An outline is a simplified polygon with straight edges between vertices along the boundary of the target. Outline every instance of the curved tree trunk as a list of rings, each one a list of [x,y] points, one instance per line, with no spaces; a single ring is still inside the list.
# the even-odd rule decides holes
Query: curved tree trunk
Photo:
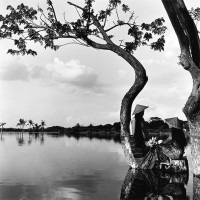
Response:
[[[114,45],[112,49],[112,51],[116,53],[128,62],[134,70],[135,72],[135,79],[134,83],[127,93],[125,95],[123,98],[121,105],[120,115],[121,129],[121,142],[124,153],[128,163],[132,168],[135,168],[136,166],[135,160],[133,154],[131,150],[131,143],[129,139],[130,133],[130,132],[131,110],[133,102],[137,96],[139,94],[146,84],[148,80],[145,69],[144,68],[140,62],[133,56],[124,50],[119,47]]]
[[[193,20],[189,14],[183,0],[161,0],[169,17],[178,38],[180,46],[181,52],[180,59],[180,63],[186,71],[187,70],[191,75],[193,80],[193,86],[192,91],[189,97],[183,110],[184,113],[187,118],[189,124],[191,141],[191,148],[193,167],[193,173],[196,175],[200,175],[200,115],[200,41],[197,28]]]
[[[87,38],[84,38],[87,43],[90,43],[91,46],[97,49],[100,49],[109,50],[115,53],[121,57],[128,62],[135,72],[135,78],[134,83],[127,93],[125,95],[123,98],[121,105],[120,115],[121,131],[121,142],[124,153],[128,163],[132,168],[135,168],[136,166],[135,160],[131,149],[131,141],[129,140],[130,132],[131,111],[132,106],[133,102],[137,96],[139,94],[146,84],[148,80],[148,78],[146,74],[146,71],[141,63],[131,54],[125,50],[111,42],[109,42],[105,45],[98,44],[92,41]]]
[[[183,111],[187,118],[189,125],[190,131],[191,151],[193,168],[193,172],[195,175],[199,175],[200,173],[200,123],[200,70],[195,64],[190,57],[189,60],[186,56],[181,56],[180,59],[183,66],[184,67],[189,67],[188,69],[193,79],[193,88],[191,93],[183,109]],[[186,61],[190,60],[190,62]]]

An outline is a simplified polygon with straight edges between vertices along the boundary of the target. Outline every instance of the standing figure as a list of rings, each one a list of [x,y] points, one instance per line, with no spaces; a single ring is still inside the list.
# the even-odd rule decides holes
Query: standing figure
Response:
[[[152,169],[154,166],[157,159],[157,156],[156,149],[157,148],[148,146],[149,134],[145,126],[145,124],[144,117],[143,119],[145,109],[149,107],[141,105],[136,105],[136,106],[133,112],[133,117],[131,121],[131,127],[132,131],[130,137],[130,139],[131,149],[134,156],[137,168],[146,169]]]

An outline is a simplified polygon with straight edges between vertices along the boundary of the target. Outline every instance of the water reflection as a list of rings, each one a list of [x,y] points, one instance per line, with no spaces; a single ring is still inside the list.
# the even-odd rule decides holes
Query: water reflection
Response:
[[[40,144],[43,145],[44,145],[45,139],[44,133],[43,132],[39,133],[41,132],[31,132],[27,133],[19,132],[15,134],[16,136],[16,140],[19,146],[27,145],[25,144],[31,145],[33,140],[38,141],[40,141]],[[28,134],[28,139],[26,136],[24,139],[24,134]]]
[[[59,199],[76,200],[114,200],[119,199],[120,191],[124,176],[127,170],[127,167],[120,144],[110,141],[84,138],[78,140],[72,137],[52,137],[48,135],[23,133],[23,134],[16,133],[14,134],[4,134],[5,142],[0,144],[0,200],[55,200]],[[44,141],[43,145],[40,144]]]
[[[55,200],[59,199],[76,200],[116,200],[121,198],[121,200],[136,200],[140,199],[144,200],[161,200],[182,199],[199,200],[200,196],[200,177],[193,177],[191,163],[190,148],[187,148],[185,156],[188,158],[190,170],[185,173],[161,173],[152,170],[140,171],[129,170],[122,151],[120,144],[113,141],[84,138],[78,139],[72,137],[60,136],[54,134],[50,135],[38,133],[22,133],[8,134],[4,133],[3,137],[6,141],[0,144],[0,199],[5,200]],[[143,195],[139,196],[141,190]]]
[[[1,131],[0,141],[3,142],[4,140],[3,133]]]
[[[186,190],[186,184],[187,186],[189,176],[188,171],[183,173],[173,173],[169,174],[165,172],[165,173],[159,171],[151,170],[138,170],[136,171],[132,169],[129,169],[126,175],[121,191],[121,200],[132,200],[130,199],[139,200],[186,200],[190,199],[188,195],[187,197]]]

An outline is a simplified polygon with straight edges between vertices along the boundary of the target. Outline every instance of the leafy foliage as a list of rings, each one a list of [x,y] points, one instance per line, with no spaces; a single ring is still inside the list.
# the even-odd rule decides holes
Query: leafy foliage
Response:
[[[200,8],[199,7],[195,9],[193,8],[189,11],[191,12],[189,12],[193,19],[197,21],[200,21]]]
[[[9,49],[8,53],[15,55],[16,54],[29,55],[37,55],[37,52],[28,48],[28,42],[32,41],[35,43],[39,43],[45,47],[43,48],[50,48],[54,50],[58,50],[60,46],[55,44],[55,41],[61,38],[67,39],[71,39],[73,43],[98,48],[101,48],[100,45],[97,47],[97,43],[95,39],[91,41],[91,36],[104,40],[107,44],[111,42],[111,38],[114,38],[114,35],[110,33],[114,29],[126,26],[128,27],[128,34],[132,39],[129,41],[121,41],[120,39],[118,46],[125,49],[128,53],[133,53],[138,47],[146,45],[150,46],[153,50],[164,50],[164,42],[165,44],[164,34],[166,29],[163,18],[159,18],[149,24],[145,23],[139,25],[133,20],[134,12],[131,12],[128,5],[122,4],[121,0],[109,0],[109,4],[105,10],[101,10],[96,14],[93,8],[93,4],[96,0],[85,0],[85,7],[80,7],[72,3],[68,2],[69,4],[82,12],[81,15],[78,11],[79,18],[75,21],[68,21],[64,18],[63,22],[58,20],[51,0],[47,0],[47,9],[45,13],[42,8],[35,9],[31,7],[26,6],[22,3],[15,8],[10,5],[6,8],[9,12],[6,16],[0,15],[0,38],[5,38],[14,40],[14,44],[18,49]],[[129,15],[128,20],[120,19],[118,10],[119,6],[121,11]],[[107,22],[112,17],[117,19],[112,27],[108,27]],[[156,42],[152,39],[156,36]]]
[[[130,9],[127,5],[123,4],[122,5],[122,9],[125,13],[129,11],[130,11]]]

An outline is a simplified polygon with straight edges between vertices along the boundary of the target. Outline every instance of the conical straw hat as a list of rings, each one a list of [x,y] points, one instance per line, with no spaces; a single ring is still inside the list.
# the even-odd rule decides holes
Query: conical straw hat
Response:
[[[171,118],[165,119],[165,121],[169,126],[171,129],[173,127],[179,129],[183,129],[181,121],[177,118],[179,117],[173,117],[175,118]]]
[[[143,111],[147,108],[149,107],[147,106],[145,106],[137,104],[132,114],[133,115],[139,113]]]

